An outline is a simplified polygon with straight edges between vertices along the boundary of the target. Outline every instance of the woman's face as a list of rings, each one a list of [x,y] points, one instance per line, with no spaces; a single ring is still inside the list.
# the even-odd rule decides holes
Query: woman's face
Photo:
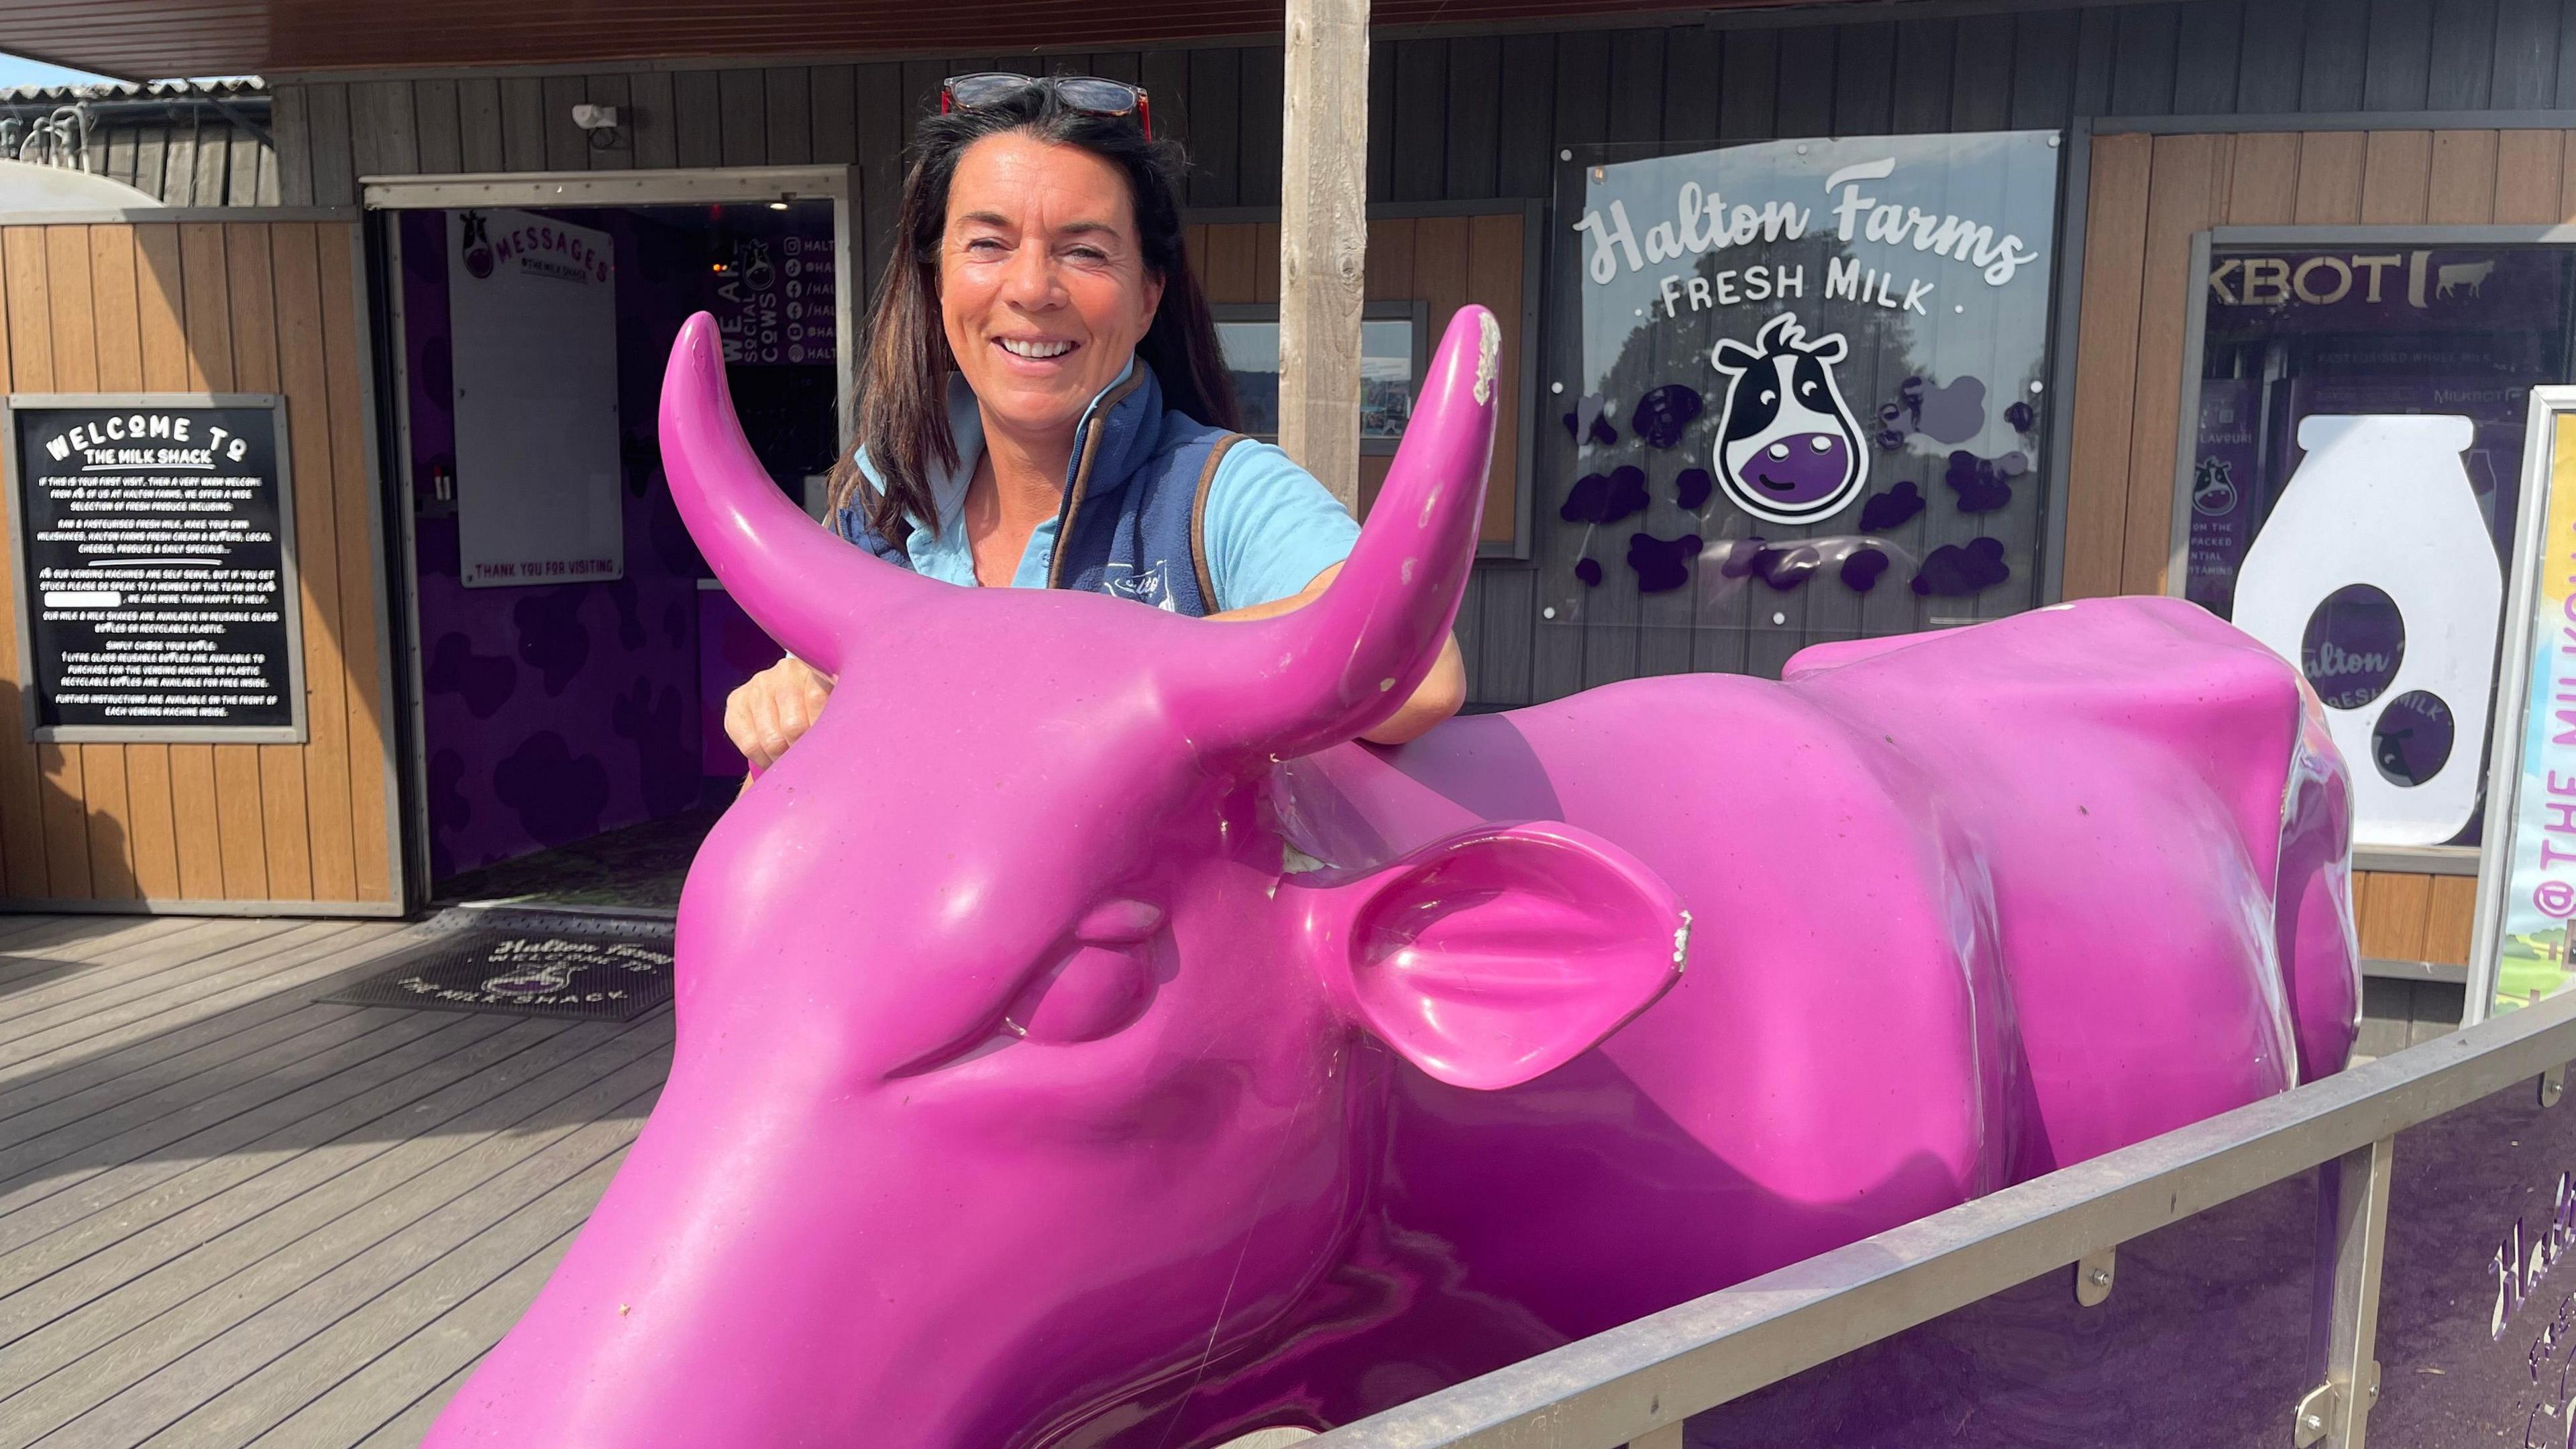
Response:
[[[1089,402],[1120,374],[1154,318],[1163,283],[1144,266],[1129,189],[1120,170],[1090,152],[1014,132],[979,139],[962,154],[950,187],[939,274],[945,334],[958,366],[980,402],[988,426],[1030,437],[1069,436]]]

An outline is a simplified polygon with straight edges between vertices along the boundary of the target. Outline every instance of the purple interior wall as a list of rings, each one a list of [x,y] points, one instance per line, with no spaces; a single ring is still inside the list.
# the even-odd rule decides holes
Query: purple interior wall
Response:
[[[432,878],[687,808],[700,794],[696,579],[703,568],[668,498],[652,433],[662,356],[704,285],[694,277],[701,248],[685,232],[626,213],[603,211],[565,218],[609,231],[616,242],[626,576],[614,582],[468,590],[459,582],[457,519],[433,500],[455,463],[444,213],[403,214],[405,344],[408,376]]]

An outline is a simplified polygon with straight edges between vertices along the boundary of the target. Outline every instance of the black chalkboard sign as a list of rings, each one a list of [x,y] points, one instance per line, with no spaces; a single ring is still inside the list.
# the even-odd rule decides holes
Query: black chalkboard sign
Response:
[[[10,516],[20,652],[30,730],[37,739],[295,742],[304,739],[300,642],[291,541],[292,515],[281,400],[273,395],[16,395],[5,406],[12,488]]]

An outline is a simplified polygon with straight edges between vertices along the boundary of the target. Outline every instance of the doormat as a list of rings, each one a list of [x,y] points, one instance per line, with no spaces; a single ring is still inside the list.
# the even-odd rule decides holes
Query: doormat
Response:
[[[624,918],[585,913],[450,909],[429,923],[433,934],[350,983],[318,997],[316,1001],[365,1006],[391,1006],[624,1022],[673,1000],[672,925],[663,918]]]

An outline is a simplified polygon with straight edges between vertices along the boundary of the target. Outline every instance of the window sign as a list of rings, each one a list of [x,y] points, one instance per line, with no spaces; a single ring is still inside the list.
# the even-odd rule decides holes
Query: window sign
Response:
[[[2355,843],[2372,847],[2475,844],[2503,594],[2503,562],[2516,523],[2529,389],[2567,378],[2572,252],[2540,246],[2359,246],[2312,240],[2302,245],[2212,245],[2200,300],[2203,337],[2195,443],[2183,463],[2177,511],[2183,594],[2251,632],[2298,665],[2325,704],[2334,736],[2355,770]]]
[[[1361,351],[1361,435],[1364,452],[1392,452],[1410,419],[1422,367],[1423,309],[1409,303],[1373,305],[1363,320]],[[1216,308],[1220,351],[1236,388],[1245,434],[1274,442],[1279,430],[1279,324],[1275,307],[1223,305]]]
[[[2046,487],[2041,463],[2059,148],[2054,132],[1773,141],[1662,157],[1619,146],[1578,147],[1560,170],[1554,337],[1540,504],[1555,511],[1543,557],[1544,619],[1604,627],[1689,629],[1694,666],[1769,672],[1807,643],[1894,634],[2013,613],[2035,602]]]
[[[4,408],[12,494],[8,501],[21,659],[27,661],[26,723],[35,739],[299,743],[304,738],[298,605],[290,539],[292,514],[280,399],[272,395],[14,395]]]
[[[2467,1003],[2469,1021],[2555,995],[2576,971],[2576,793],[2576,632],[2576,480],[2576,387],[2545,387],[2532,391],[2526,432],[2528,461],[2520,473],[2528,503],[2518,518],[2487,786],[2495,824],[2482,842]]]

